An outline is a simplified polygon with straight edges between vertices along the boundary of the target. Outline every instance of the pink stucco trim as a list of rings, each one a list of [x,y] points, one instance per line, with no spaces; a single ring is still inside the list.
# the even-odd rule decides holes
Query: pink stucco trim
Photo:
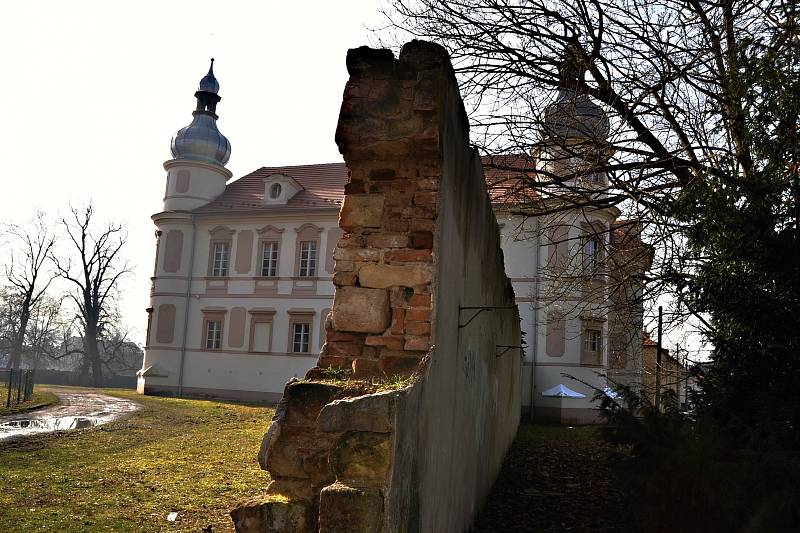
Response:
[[[159,344],[169,344],[173,342],[174,338],[174,331],[176,311],[175,305],[171,304],[163,304],[158,306],[157,317],[157,326],[156,339]]]
[[[175,189],[177,193],[184,193],[189,190],[190,182],[190,173],[187,169],[182,169],[177,172],[176,183]]]
[[[164,264],[163,268],[165,272],[174,273],[179,271],[181,266],[183,239],[183,232],[180,230],[169,230],[166,235],[165,244]]]
[[[241,348],[244,344],[246,309],[243,307],[235,307],[231,309],[228,341],[228,345],[233,348]]]
[[[252,257],[254,236],[254,232],[250,230],[241,230],[237,236],[237,245],[235,265],[235,269],[238,274],[248,274],[252,269]]]

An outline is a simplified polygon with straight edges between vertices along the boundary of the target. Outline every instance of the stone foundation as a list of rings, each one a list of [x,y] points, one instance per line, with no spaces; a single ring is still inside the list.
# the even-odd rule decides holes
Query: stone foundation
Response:
[[[303,379],[289,382],[262,444],[258,462],[273,477],[264,497],[239,504],[231,513],[238,532],[466,531],[492,485],[519,422],[521,349],[502,350],[504,346],[520,346],[519,318],[512,288],[505,274],[497,224],[488,197],[479,156],[469,146],[468,125],[449,58],[441,46],[415,41],[404,46],[397,60],[390,51],[361,48],[347,52],[348,79],[335,139],[351,173],[339,221],[344,233],[335,250],[334,302],[326,324],[326,341],[317,364]],[[459,325],[470,315],[460,307],[485,306],[486,310],[466,327]]]

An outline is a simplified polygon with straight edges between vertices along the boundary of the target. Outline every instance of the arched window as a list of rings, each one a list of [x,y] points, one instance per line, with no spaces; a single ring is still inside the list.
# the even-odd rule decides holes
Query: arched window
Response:
[[[282,190],[282,186],[278,183],[275,183],[270,186],[269,191],[269,197],[274,200],[279,198],[281,194]]]

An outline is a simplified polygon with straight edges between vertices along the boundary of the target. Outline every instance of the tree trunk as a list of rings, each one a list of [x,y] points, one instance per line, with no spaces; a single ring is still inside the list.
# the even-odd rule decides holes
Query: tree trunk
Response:
[[[85,351],[92,373],[92,385],[95,387],[102,387],[103,383],[102,374],[102,364],[98,348],[96,331],[92,331],[87,328],[86,334]]]
[[[21,361],[22,352],[24,345],[25,335],[30,314],[29,305],[26,301],[20,315],[20,320],[18,329],[14,340],[14,344],[10,356],[10,367],[15,370],[19,369]]]

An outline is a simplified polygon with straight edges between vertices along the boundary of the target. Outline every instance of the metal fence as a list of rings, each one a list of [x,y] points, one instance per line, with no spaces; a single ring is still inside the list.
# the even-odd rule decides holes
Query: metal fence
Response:
[[[32,399],[34,384],[34,370],[30,369],[0,369],[0,405],[11,407]]]

